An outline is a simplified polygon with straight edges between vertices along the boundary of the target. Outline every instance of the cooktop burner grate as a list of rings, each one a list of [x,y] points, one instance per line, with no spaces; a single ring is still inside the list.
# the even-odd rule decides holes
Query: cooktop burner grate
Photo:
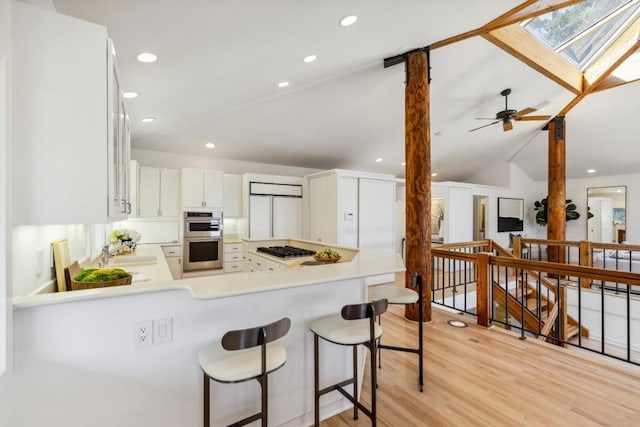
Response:
[[[257,249],[258,252],[266,253],[266,254],[282,258],[293,258],[298,257],[313,256],[317,252],[309,250],[295,247],[286,245],[288,246],[281,246],[259,247]]]

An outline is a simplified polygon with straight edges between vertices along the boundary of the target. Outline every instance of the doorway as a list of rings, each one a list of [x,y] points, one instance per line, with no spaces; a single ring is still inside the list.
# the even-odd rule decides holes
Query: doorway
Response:
[[[484,240],[488,232],[488,196],[474,195],[473,208],[473,240],[475,241]]]

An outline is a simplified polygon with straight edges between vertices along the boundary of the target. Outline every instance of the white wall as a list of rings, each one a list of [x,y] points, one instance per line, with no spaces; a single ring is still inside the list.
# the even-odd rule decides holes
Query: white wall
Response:
[[[69,243],[71,261],[77,260],[81,261],[90,256],[91,242],[91,227],[86,225],[46,225],[44,226],[16,226],[13,230],[13,244],[12,249],[13,261],[13,296],[20,296],[27,295],[55,278],[55,271],[52,265],[51,248],[52,242],[67,238]],[[37,254],[37,249],[41,249],[42,257]]]
[[[12,138],[11,85],[11,0],[0,0],[0,377],[5,370],[10,367],[11,361],[9,356],[12,352],[11,348],[12,334],[12,308],[11,297],[12,293],[11,280],[11,256],[9,248],[11,247],[11,238],[10,231],[11,217],[7,202],[10,198],[12,164],[8,160],[11,153],[9,142]]]
[[[164,152],[147,150],[131,149],[131,158],[138,161],[141,166],[168,168],[178,169],[184,167],[191,167],[215,170],[221,170],[229,174],[241,174],[250,173],[276,175],[295,176],[300,177],[321,171],[317,169],[306,168],[260,163],[218,158],[205,156],[195,156]]]
[[[626,185],[627,189],[626,195],[627,199],[626,208],[626,238],[628,244],[640,244],[640,173],[608,176],[597,176],[585,178],[567,180],[566,191],[567,198],[572,200],[577,205],[577,209],[581,217],[567,223],[566,240],[583,240],[587,238],[587,188]],[[547,182],[539,182],[537,186],[538,190],[536,201],[546,196]],[[535,226],[539,229],[539,236],[546,238],[546,227]],[[533,209],[532,205],[528,207]]]

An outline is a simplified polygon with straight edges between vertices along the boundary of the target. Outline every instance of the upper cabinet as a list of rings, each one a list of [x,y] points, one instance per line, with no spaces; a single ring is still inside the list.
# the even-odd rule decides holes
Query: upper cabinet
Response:
[[[115,53],[104,27],[15,1],[12,5],[13,62],[12,60],[14,136],[13,155],[13,216],[15,224],[99,224],[125,218],[132,208],[129,191],[129,125],[116,68]]]
[[[218,171],[190,168],[182,168],[182,183],[181,188],[183,209],[200,208],[223,209],[224,179],[224,175],[222,171]]]
[[[240,217],[242,213],[242,175],[224,174],[224,207],[223,212],[225,218],[229,218]]]
[[[164,169],[148,167],[139,167],[139,174],[138,217],[177,217],[179,214],[180,171],[176,169]]]

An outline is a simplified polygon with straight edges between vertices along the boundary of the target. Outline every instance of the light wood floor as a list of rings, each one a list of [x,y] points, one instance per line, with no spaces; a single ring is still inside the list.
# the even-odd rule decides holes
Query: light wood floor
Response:
[[[485,329],[475,325],[475,319],[443,311],[434,307],[433,320],[425,325],[425,386],[423,394],[417,389],[417,355],[388,351],[382,353],[382,368],[379,372],[378,407],[378,424],[382,426],[594,426],[600,425],[623,426],[640,426],[640,368],[582,351],[564,349],[532,339],[520,341],[516,335],[498,328]],[[393,306],[383,317],[384,343],[403,345],[414,345],[417,335],[417,324],[403,318],[403,306]],[[369,419],[361,414],[359,420],[354,421],[350,409],[321,423],[325,427],[371,426]],[[454,328],[445,323],[450,319],[462,319],[470,325],[466,328]],[[370,388],[368,373],[365,378],[362,400],[368,407]]]

